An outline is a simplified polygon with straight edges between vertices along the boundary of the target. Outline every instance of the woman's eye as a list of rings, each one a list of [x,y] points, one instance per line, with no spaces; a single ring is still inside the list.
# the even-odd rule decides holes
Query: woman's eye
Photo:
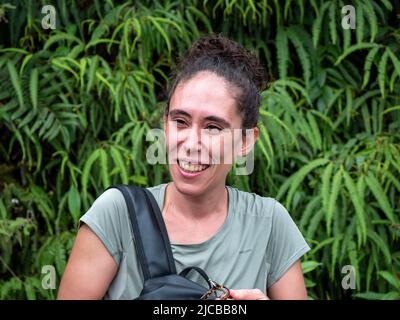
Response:
[[[219,127],[214,125],[210,125],[206,127],[206,130],[210,133],[218,133],[223,129]]]
[[[171,121],[175,122],[178,127],[181,127],[187,124],[186,123],[183,119],[175,119]]]

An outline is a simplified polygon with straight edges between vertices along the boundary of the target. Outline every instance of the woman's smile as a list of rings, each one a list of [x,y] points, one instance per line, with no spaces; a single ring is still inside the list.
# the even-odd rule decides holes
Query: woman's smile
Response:
[[[194,178],[203,175],[207,172],[210,167],[210,165],[198,164],[192,163],[182,160],[178,160],[176,165],[179,169],[179,171],[182,177],[187,178]]]

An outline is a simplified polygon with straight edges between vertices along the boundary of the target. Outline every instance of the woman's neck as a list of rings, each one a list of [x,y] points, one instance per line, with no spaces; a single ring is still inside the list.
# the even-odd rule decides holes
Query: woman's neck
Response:
[[[188,219],[200,220],[217,215],[226,215],[228,210],[228,193],[225,184],[219,186],[203,194],[194,196],[182,193],[178,190],[173,182],[168,185],[165,194],[164,208],[167,213],[170,214],[183,216]]]

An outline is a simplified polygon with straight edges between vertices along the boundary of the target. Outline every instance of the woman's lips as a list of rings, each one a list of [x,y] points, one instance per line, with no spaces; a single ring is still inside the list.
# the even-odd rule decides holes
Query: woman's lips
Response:
[[[205,172],[210,166],[211,165],[195,164],[182,160],[177,160],[177,165],[182,176],[186,178],[193,178],[198,176]]]

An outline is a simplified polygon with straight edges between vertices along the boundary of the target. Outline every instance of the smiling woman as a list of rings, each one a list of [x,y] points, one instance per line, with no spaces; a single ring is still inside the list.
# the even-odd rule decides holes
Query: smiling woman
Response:
[[[245,156],[251,151],[258,136],[257,122],[260,103],[260,92],[264,83],[262,69],[255,55],[233,41],[221,36],[207,36],[198,40],[187,52],[175,72],[169,92],[168,104],[163,117],[172,182],[148,188],[155,198],[163,216],[178,273],[187,266],[196,266],[205,270],[211,278],[231,289],[231,298],[236,299],[306,299],[307,295],[299,260],[310,248],[284,207],[274,199],[242,191],[226,185],[227,176],[232,167],[232,159]],[[126,204],[122,195],[117,189],[109,189],[103,193],[81,219],[81,225],[60,286],[58,297],[62,299],[133,299],[139,296],[143,287],[143,276],[136,253]],[[202,278],[192,275],[192,280],[202,282]],[[238,131],[243,133],[239,135],[233,133]]]

